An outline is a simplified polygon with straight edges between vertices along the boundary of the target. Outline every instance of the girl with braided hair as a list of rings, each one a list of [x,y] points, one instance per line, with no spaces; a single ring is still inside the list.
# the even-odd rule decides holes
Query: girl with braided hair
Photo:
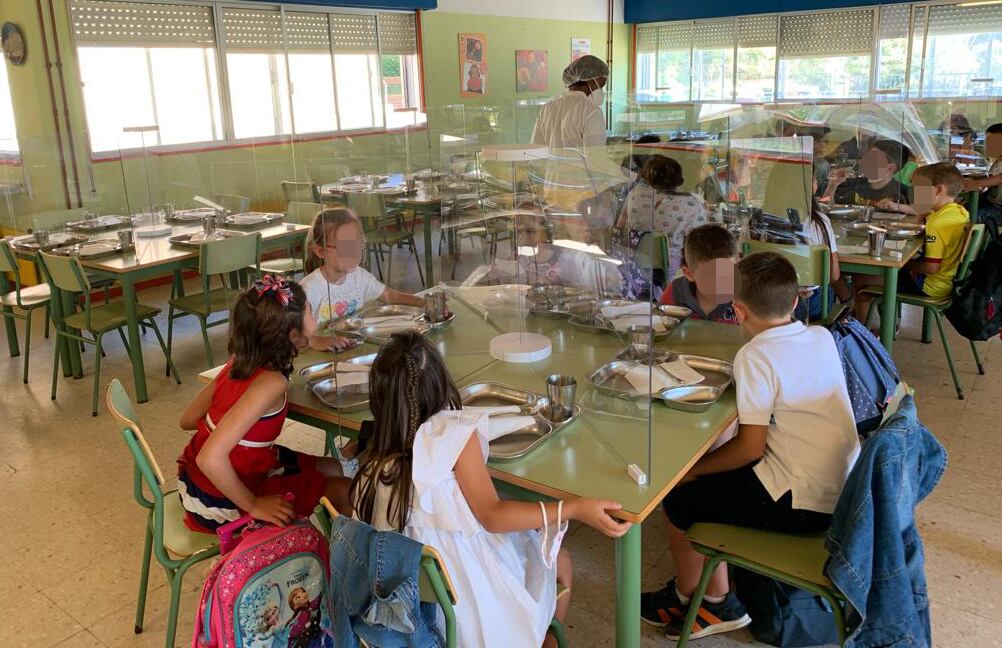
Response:
[[[298,284],[267,275],[239,296],[230,318],[229,359],[212,383],[203,388],[184,412],[180,424],[183,429],[196,431],[178,460],[178,492],[186,513],[185,522],[190,529],[212,533],[224,523],[237,519],[245,512],[260,520],[282,526],[296,516],[307,516],[325,493],[333,501],[346,501],[347,483],[338,460],[305,455],[274,443],[286,419],[288,378],[298,351],[307,346],[316,326],[305,292]],[[286,493],[293,493],[293,503],[285,500]]]
[[[568,519],[579,520],[614,538],[623,535],[631,525],[614,520],[607,511],[622,508],[615,502],[583,499],[542,504],[500,500],[486,467],[488,452],[488,420],[485,413],[462,409],[459,393],[438,352],[420,335],[412,331],[394,334],[375,359],[370,372],[370,407],[376,421],[360,437],[359,470],[348,492],[356,517],[383,531],[397,531],[440,551],[451,574],[459,602],[456,609],[459,646],[497,647],[550,645],[553,639],[545,634],[553,616],[562,620],[569,606],[569,596],[557,597],[558,584],[569,590],[572,581],[570,556],[558,548]]]

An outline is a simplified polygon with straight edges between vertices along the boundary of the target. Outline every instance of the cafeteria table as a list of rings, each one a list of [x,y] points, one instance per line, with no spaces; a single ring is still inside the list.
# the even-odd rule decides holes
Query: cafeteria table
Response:
[[[173,274],[176,289],[183,295],[182,270],[197,264],[199,253],[195,250],[173,247],[168,240],[171,235],[202,232],[201,224],[173,226],[170,234],[150,238],[134,237],[135,249],[127,253],[96,259],[81,259],[81,265],[98,277],[111,277],[121,283],[127,325],[129,348],[137,401],[141,403],[148,401],[145,369],[136,310],[136,284],[145,279]],[[252,233],[259,232],[262,237],[262,248],[282,248],[291,240],[304,240],[309,226],[295,224],[280,224],[248,231]],[[64,369],[69,375],[80,376],[82,372],[79,347],[76,343],[64,342],[60,349],[64,362]],[[59,298],[52,299],[52,321],[61,322],[62,313],[73,309],[71,296],[60,294]],[[25,256],[23,252],[18,251],[18,255]]]
[[[615,541],[616,603],[616,646],[640,646],[641,523],[659,508],[661,500],[737,418],[733,388],[702,414],[669,409],[659,401],[631,401],[604,395],[590,385],[586,376],[613,358],[625,344],[615,335],[575,329],[563,320],[542,319],[513,312],[484,314],[466,300],[454,299],[450,302],[457,318],[446,328],[428,333],[429,340],[442,353],[452,377],[460,388],[475,382],[498,382],[545,394],[545,377],[554,373],[572,374],[577,380],[582,415],[521,458],[507,462],[489,461],[488,468],[499,490],[512,497],[529,500],[588,497],[615,500],[624,505],[615,517],[635,523],[629,532]],[[745,339],[739,326],[689,320],[657,343],[658,347],[731,361]],[[295,371],[288,387],[289,418],[325,429],[329,440],[338,433],[352,436],[371,412],[341,413],[323,404]],[[551,357],[528,365],[496,361],[487,351],[489,340],[500,331],[513,331],[521,325],[523,330],[548,335],[554,348]],[[308,351],[296,360],[297,369],[333,359],[331,354]],[[648,472],[648,485],[640,486],[626,473],[628,464],[636,464]],[[365,344],[335,357],[340,360],[377,351],[376,346]],[[200,374],[203,381],[211,380],[219,368]]]

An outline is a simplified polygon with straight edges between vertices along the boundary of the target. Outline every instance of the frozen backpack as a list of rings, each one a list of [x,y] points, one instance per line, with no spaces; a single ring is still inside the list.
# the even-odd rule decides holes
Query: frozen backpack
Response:
[[[222,556],[204,582],[196,615],[192,648],[331,648],[333,644],[330,628],[329,599],[329,548],[324,536],[306,520],[297,520],[284,527],[261,525],[245,516],[218,529]]]

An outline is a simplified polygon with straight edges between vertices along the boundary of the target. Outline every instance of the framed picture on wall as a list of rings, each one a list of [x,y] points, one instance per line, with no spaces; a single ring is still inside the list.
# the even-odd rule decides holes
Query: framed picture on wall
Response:
[[[583,38],[571,38],[571,62],[591,53],[591,39]]]
[[[487,63],[485,34],[479,33],[460,33],[459,38],[460,80],[460,96],[465,97],[480,97],[487,95]]]
[[[546,91],[548,87],[548,53],[544,50],[516,50],[515,54],[516,64],[516,92]]]

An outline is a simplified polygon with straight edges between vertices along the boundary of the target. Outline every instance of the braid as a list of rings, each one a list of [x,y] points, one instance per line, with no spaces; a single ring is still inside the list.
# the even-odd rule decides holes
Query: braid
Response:
[[[419,417],[419,405],[417,397],[417,384],[418,372],[417,363],[411,355],[407,354],[405,357],[405,361],[407,377],[405,389],[405,397],[408,413],[406,444],[406,451],[410,451],[418,428],[420,424]]]

